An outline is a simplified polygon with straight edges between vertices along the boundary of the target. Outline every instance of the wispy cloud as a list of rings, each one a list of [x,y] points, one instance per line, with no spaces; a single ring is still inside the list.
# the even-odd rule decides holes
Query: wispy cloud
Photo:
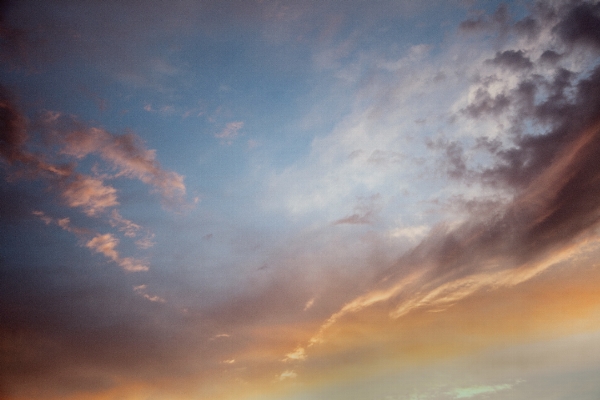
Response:
[[[87,215],[94,216],[102,213],[105,209],[113,207],[119,204],[117,200],[116,189],[110,186],[106,186],[102,180],[86,176],[78,175],[74,180],[65,185],[62,195],[70,207],[81,207]]]
[[[116,227],[120,230],[124,232],[125,236],[130,237],[136,237],[140,230],[142,229],[140,225],[136,224],[133,222],[122,217],[122,216],[116,209],[112,209],[110,216],[110,222],[111,226]]]
[[[159,296],[155,295],[151,295],[147,293],[147,285],[143,284],[142,285],[138,285],[133,287],[134,291],[135,292],[146,299],[152,302],[165,303],[166,301],[165,299]]]
[[[185,193],[185,187],[182,176],[174,172],[162,169],[155,158],[155,151],[146,149],[139,137],[131,133],[120,135],[114,135],[102,129],[92,127],[87,129],[71,129],[67,131],[54,131],[53,138],[63,145],[62,153],[81,159],[90,154],[97,153],[117,170],[117,176],[124,176],[137,179],[152,186],[162,195],[164,200],[168,202],[180,201]],[[58,122],[56,117],[48,120],[50,127]],[[59,119],[65,119],[65,116],[60,116]]]
[[[244,125],[244,121],[237,121],[235,122],[231,122],[227,123],[224,129],[219,133],[215,135],[216,138],[221,139],[222,143],[229,145],[232,144],[234,139],[238,136],[238,132],[242,129]]]
[[[130,257],[121,257],[116,248],[119,243],[119,240],[109,233],[106,234],[99,234],[87,242],[85,246],[103,255],[117,264],[126,271],[131,272],[146,271],[150,268],[141,261]]]
[[[290,353],[286,354],[286,357],[282,360],[285,361],[300,361],[306,359],[306,356],[304,348],[300,347],[297,348],[297,349]]]
[[[486,385],[458,388],[454,389],[446,393],[447,394],[452,395],[454,399],[471,398],[481,395],[495,393],[511,389],[514,386],[511,384],[502,384],[498,385],[484,386]]]
[[[53,223],[60,227],[66,231],[73,233],[81,237],[85,237],[94,233],[91,230],[79,227],[73,226],[71,222],[70,218],[66,217],[62,218],[53,218],[47,215],[43,211],[37,210],[33,210],[32,214],[38,217],[47,225]]]
[[[371,224],[374,222],[376,215],[380,208],[377,204],[381,197],[378,193],[366,198],[359,198],[359,204],[355,208],[355,212],[350,215],[340,219],[334,222],[335,225],[346,224]]]
[[[297,377],[297,373],[295,371],[291,370],[287,370],[283,372],[278,376],[278,380],[281,381],[288,379],[293,379]]]

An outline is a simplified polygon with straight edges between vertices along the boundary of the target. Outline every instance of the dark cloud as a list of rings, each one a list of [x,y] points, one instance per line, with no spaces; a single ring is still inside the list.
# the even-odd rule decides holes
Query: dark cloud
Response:
[[[509,106],[511,102],[510,98],[504,94],[499,94],[492,98],[487,90],[481,89],[476,92],[474,100],[462,111],[471,118],[479,118],[483,116],[497,116],[504,112]]]
[[[442,138],[439,138],[435,140],[429,138],[424,142],[429,149],[437,151],[442,151],[445,157],[441,158],[444,160],[443,167],[448,175],[449,176],[454,179],[461,179],[466,177],[465,175],[470,172],[468,170],[463,146],[457,141],[449,141]]]
[[[576,5],[568,10],[565,17],[556,25],[554,29],[567,44],[580,44],[590,46],[600,51],[600,3],[584,2],[579,3],[575,3]]]
[[[531,6],[532,14],[512,23],[507,5],[502,3],[492,15],[482,14],[463,21],[459,26],[459,30],[466,33],[473,33],[484,32],[496,34],[500,40],[513,34],[529,41],[536,40],[544,27],[552,26],[552,31],[557,34],[568,46],[581,45],[599,50],[600,48],[600,5],[594,1],[568,1],[561,4],[551,4],[547,2],[537,1]]]
[[[515,23],[513,33],[518,37],[531,38],[532,32],[545,27],[556,35],[554,45],[561,49],[561,53],[553,49],[546,49],[535,62],[530,59],[524,49],[512,49],[497,52],[494,58],[486,61],[486,65],[492,65],[523,73],[515,88],[499,92],[490,90],[491,85],[501,79],[493,73],[478,78],[481,83],[470,103],[461,111],[462,115],[476,120],[488,118],[507,118],[511,123],[503,129],[509,134],[510,144],[503,146],[486,147],[496,158],[496,164],[491,167],[476,171],[469,167],[469,174],[452,174],[453,177],[478,177],[485,183],[523,189],[552,162],[559,152],[573,141],[575,137],[597,113],[597,99],[586,91],[586,87],[595,85],[596,70],[587,79],[583,73],[566,69],[561,62],[576,48],[589,49],[596,46],[600,4],[588,2],[575,2],[556,6],[537,2],[531,15]],[[453,164],[456,160],[455,154],[448,153],[448,163]],[[474,145],[475,150],[484,148],[479,142]],[[490,20],[493,18],[482,16],[482,20]]]
[[[0,86],[0,155],[5,163],[12,164],[18,161],[23,162],[29,157],[24,154],[24,146],[28,138],[26,131],[26,120],[15,106],[6,89]]]
[[[525,53],[521,50],[516,51],[514,50],[508,50],[501,52],[497,52],[495,57],[487,62],[497,66],[504,67],[515,70],[526,69],[532,68],[533,64],[529,58],[524,55]]]
[[[547,62],[553,64],[557,62],[562,56],[558,53],[552,50],[545,50],[540,57],[540,61],[543,62]]]
[[[483,137],[476,141],[471,150],[482,150],[494,156],[494,164],[488,168],[466,166],[463,150],[459,144],[442,140],[426,142],[430,148],[444,150],[446,157],[448,176],[468,182],[506,188],[512,193],[513,200],[502,205],[496,204],[485,212],[478,212],[474,206],[467,221],[457,228],[440,225],[418,246],[402,258],[398,264],[409,270],[411,266],[435,265],[427,279],[432,288],[478,273],[504,269],[516,271],[566,249],[593,230],[600,222],[600,173],[598,165],[600,158],[600,67],[595,67],[590,73],[572,71],[556,66],[553,72],[544,76],[537,74],[525,74],[515,88],[492,97],[484,81],[473,101],[461,112],[463,116],[474,120],[502,116],[511,123],[503,128],[509,143]],[[587,44],[591,43],[594,36],[588,28],[594,26],[596,7],[587,3],[574,5],[570,10],[561,9],[564,17],[555,24],[567,46],[577,45],[585,38]],[[492,63],[533,70],[535,65],[520,49],[497,53]],[[545,62],[544,58],[558,60],[558,53],[547,52],[538,62]]]
[[[535,18],[528,16],[521,20],[517,21],[514,25],[514,29],[518,35],[524,36],[531,40],[535,39],[538,35],[541,29],[539,22]]]
[[[597,200],[600,195],[600,172],[596,166],[600,155],[600,117],[595,123],[579,128],[576,136],[556,153],[541,172],[529,180],[528,184],[509,205],[484,214],[472,213],[470,220],[459,228],[450,230],[442,226],[403,259],[399,265],[423,265],[435,260],[435,276],[450,280],[479,271],[483,266],[491,264],[501,268],[516,268],[570,246],[575,240],[589,232],[600,220],[600,204]]]
[[[492,183],[505,183],[511,186],[523,187],[550,165],[564,147],[576,140],[577,135],[588,126],[593,124],[597,117],[599,100],[590,89],[598,86],[598,70],[594,71],[590,77],[573,85],[574,76],[572,72],[560,68],[549,80],[540,80],[538,84],[528,80],[523,82],[510,94],[511,102],[519,105],[512,110],[514,123],[511,129],[516,133],[512,147],[507,147],[497,150],[498,164],[479,172],[484,181]],[[547,129],[543,134],[523,130],[526,123],[538,125]],[[547,97],[536,105],[533,101],[534,96],[546,89]],[[472,117],[478,117],[477,113],[468,113]],[[578,94],[573,100],[573,91]],[[483,104],[478,104],[476,109],[480,109]]]

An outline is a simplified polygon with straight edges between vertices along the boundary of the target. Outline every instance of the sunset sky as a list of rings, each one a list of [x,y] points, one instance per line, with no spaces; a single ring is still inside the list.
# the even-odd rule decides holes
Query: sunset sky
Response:
[[[598,400],[600,393],[600,3],[591,1],[355,0],[179,0],[175,1],[1,0],[0,17],[0,400],[531,400]]]

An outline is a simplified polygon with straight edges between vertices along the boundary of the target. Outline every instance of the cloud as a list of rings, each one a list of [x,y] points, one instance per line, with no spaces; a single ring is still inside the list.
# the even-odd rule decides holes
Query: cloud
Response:
[[[293,379],[297,377],[297,373],[295,371],[291,370],[286,370],[279,375],[278,378],[279,381],[282,381],[286,379]]]
[[[424,271],[417,271],[397,282],[392,286],[384,289],[371,291],[347,303],[337,312],[330,316],[326,322],[321,326],[317,334],[312,337],[309,341],[309,346],[323,342],[326,330],[347,314],[359,312],[363,309],[382,302],[386,302],[400,294],[408,287],[414,284],[422,275]]]
[[[120,213],[116,209],[112,209],[110,216],[110,224],[114,227],[118,227],[119,230],[124,232],[125,236],[130,237],[136,237],[138,233],[141,229],[141,226],[133,222],[122,217]]]
[[[503,67],[518,71],[522,69],[528,69],[533,67],[533,64],[529,58],[524,55],[525,53],[521,50],[507,50],[502,52],[497,52],[495,57],[488,62],[491,64]]]
[[[501,385],[483,386],[476,386],[461,388],[457,388],[445,393],[451,395],[455,399],[470,398],[481,395],[486,394],[495,393],[506,390],[512,389],[513,385],[511,384],[499,384]]]
[[[26,148],[29,142],[30,138],[27,132],[28,126],[27,120],[18,107],[12,97],[4,87],[0,85],[0,128],[0,160],[8,165],[6,172],[11,173],[13,178],[24,177],[35,177],[44,176],[52,178],[62,178],[68,176],[74,172],[72,166],[66,165],[56,165],[46,162],[45,157],[31,153]]]
[[[298,361],[305,360],[306,356],[304,348],[300,347],[297,348],[297,349],[290,353],[286,354],[285,358],[281,361]]]
[[[28,156],[23,152],[23,148],[28,138],[26,132],[26,123],[25,119],[15,107],[3,87],[0,87],[0,125],[3,129],[0,129],[0,154],[5,162],[12,164],[18,161],[22,162],[27,160]]]
[[[47,215],[43,211],[37,210],[33,210],[32,214],[39,218],[47,225],[53,223],[68,232],[75,234],[80,237],[85,237],[93,234],[93,232],[89,229],[73,226],[69,217],[59,218],[53,218]]]
[[[152,234],[148,234],[144,237],[135,241],[136,246],[141,249],[148,249],[154,246],[155,244],[154,240],[153,240],[155,235],[151,233]]]
[[[311,308],[314,304],[316,299],[314,297],[310,299],[306,302],[306,303],[304,307],[304,311],[306,311]]]
[[[81,207],[89,215],[96,215],[108,208],[117,205],[116,188],[104,185],[101,177],[91,177],[75,171],[77,161],[91,154],[98,154],[117,171],[116,177],[123,176],[137,179],[151,186],[162,195],[163,200],[170,205],[180,205],[186,192],[182,176],[174,172],[162,169],[155,158],[155,151],[146,149],[138,136],[131,133],[115,135],[98,128],[88,128],[74,118],[57,113],[48,112],[35,124],[42,129],[45,140],[34,145],[42,145],[45,152],[33,154],[26,149],[32,144],[27,132],[27,125],[25,119],[2,88],[0,88],[0,122],[3,127],[0,139],[0,157],[12,167],[12,173],[21,176],[46,179],[55,184],[62,190],[62,195],[70,207]],[[58,155],[72,156],[70,164],[65,164],[55,153],[55,145],[61,146]],[[56,158],[56,162],[52,162],[52,158]]]
[[[334,222],[333,225],[348,224],[372,224],[380,208],[378,204],[377,204],[381,197],[378,193],[366,198],[362,197],[358,199],[359,203],[355,208],[355,213],[348,216],[340,219]]]
[[[128,257],[122,258],[116,250],[119,240],[109,233],[105,234],[98,234],[84,245],[98,253],[102,254],[120,266],[126,271],[130,272],[147,271],[149,268],[141,261]]]
[[[408,239],[413,242],[420,240],[425,236],[429,230],[429,226],[425,225],[420,225],[416,226],[408,226],[396,228],[392,229],[389,234],[393,237],[404,237]]]
[[[134,291],[135,292],[146,299],[152,302],[165,303],[166,301],[165,299],[159,296],[155,295],[149,295],[147,292],[147,285],[143,284],[144,285],[138,285],[133,287]]]
[[[145,183],[151,185],[162,195],[164,200],[168,202],[175,202],[182,201],[182,196],[186,194],[182,176],[174,172],[163,170],[155,158],[155,151],[146,149],[139,137],[131,133],[120,135],[114,135],[102,129],[92,127],[87,129],[72,129],[64,131],[53,131],[52,137],[63,145],[62,153],[73,156],[80,159],[90,154],[96,153],[118,170],[117,176],[124,176],[132,178],[136,178]],[[51,126],[58,123],[57,118],[47,119]],[[59,119],[65,119],[65,116],[60,116]]]
[[[376,305],[388,307],[390,318],[399,318],[417,310],[439,311],[483,291],[522,284],[559,263],[574,259],[587,251],[589,245],[597,242],[594,231],[600,225],[600,170],[596,167],[600,155],[600,68],[595,63],[591,69],[567,70],[563,65],[554,65],[550,71],[542,59],[535,63],[524,57],[525,50],[498,51],[493,63],[526,71],[523,75],[503,77],[492,72],[489,60],[482,59],[477,71],[480,75],[470,90],[475,95],[468,106],[459,111],[460,118],[466,118],[466,124],[491,118],[501,122],[504,134],[498,142],[473,140],[470,148],[468,139],[426,141],[431,150],[441,150],[447,164],[446,175],[470,186],[500,188],[511,195],[487,211],[472,206],[465,219],[456,224],[439,224],[415,247],[400,257],[373,289],[347,303],[331,316],[310,340],[309,345],[321,342],[329,328],[346,316]],[[535,14],[531,17],[540,28],[550,32],[573,17],[572,10],[560,8],[560,19],[549,21]],[[478,157],[477,151],[491,152],[491,161],[483,165],[471,162]],[[587,46],[587,43],[567,39],[563,46]],[[543,53],[546,42],[540,41],[538,52]],[[509,21],[503,18],[502,27],[510,28]],[[358,214],[347,221],[360,219]]]
[[[569,4],[564,6],[564,9],[568,10],[561,22],[556,25],[554,29],[560,35],[563,40],[569,44],[581,44],[593,47],[597,50],[600,50],[600,4],[591,2],[579,2],[574,4],[571,9]]]
[[[519,23],[521,36],[506,45],[502,40],[463,70],[444,68],[445,82],[433,82],[440,70],[430,54],[416,54],[426,62],[412,67],[391,63],[395,68],[364,67],[369,78],[359,102],[378,101],[390,108],[366,106],[346,118],[329,137],[322,136],[313,141],[307,169],[289,167],[274,184],[291,181],[300,200],[292,204],[310,212],[319,206],[333,210],[308,221],[297,217],[292,228],[303,231],[296,235],[252,233],[239,240],[264,245],[267,250],[241,250],[233,261],[218,259],[214,270],[210,270],[211,257],[223,257],[210,249],[228,240],[219,227],[212,239],[193,242],[202,249],[161,259],[174,264],[181,255],[181,264],[157,273],[162,287],[177,286],[166,301],[150,291],[158,281],[135,285],[133,276],[113,267],[91,272],[86,266],[30,268],[27,262],[16,266],[0,283],[8,334],[10,379],[19,374],[32,380],[55,382],[72,373],[73,392],[101,386],[105,396],[118,396],[116,387],[129,378],[139,383],[138,396],[144,383],[166,382],[181,371],[200,386],[211,386],[213,377],[223,374],[223,359],[252,371],[228,373],[226,391],[238,377],[295,378],[297,369],[281,372],[281,359],[287,357],[290,367],[322,350],[343,360],[344,369],[361,360],[361,348],[346,349],[342,339],[323,350],[312,344],[336,339],[334,327],[360,330],[362,345],[377,353],[379,329],[388,329],[394,344],[410,342],[410,313],[442,310],[488,291],[523,284],[557,263],[567,261],[594,240],[598,219],[598,101],[598,72],[592,69],[584,73],[576,67],[566,45],[589,47],[589,34],[556,33],[568,43],[531,42],[553,27],[536,15]],[[132,134],[116,135],[103,129],[77,125],[65,115],[45,125],[54,131],[50,149],[28,137],[26,120],[9,101],[2,108],[10,134],[2,137],[0,152],[6,170],[30,172],[56,190],[67,205],[87,213],[79,218],[110,224],[114,233],[89,233],[84,246],[127,270],[147,268],[145,262],[123,256],[119,250],[118,232],[145,248],[146,231],[115,208],[128,199],[106,182],[123,177],[141,180],[167,199],[184,195],[182,180],[157,164],[157,155]],[[472,88],[455,110],[428,115],[416,129],[411,121],[422,117],[403,102],[436,108],[437,88],[464,83],[456,77],[465,76]],[[469,212],[463,220],[433,225],[429,209],[448,207],[441,197],[455,188],[471,188],[462,206]],[[76,173],[86,165],[85,158],[107,164],[115,175]],[[480,17],[481,25],[510,26],[505,13]],[[41,220],[73,231],[76,218],[53,219],[38,211]],[[492,207],[485,207],[481,187],[504,193]],[[302,371],[303,379],[315,365],[336,375],[340,364],[316,361]],[[416,246],[398,257],[403,248],[387,236],[409,237]],[[435,330],[434,341],[419,337],[419,343],[433,353],[444,335]],[[478,124],[489,120],[503,124],[500,137]],[[396,320],[384,323],[368,316],[373,308]],[[218,269],[228,289],[206,280]],[[284,203],[290,186],[284,186],[270,201]],[[463,386],[467,393],[492,394],[484,386]],[[436,187],[427,174],[440,173],[444,187]],[[238,263],[248,267],[254,275],[237,276]],[[287,215],[272,219],[258,213],[257,218],[285,224]],[[268,258],[269,270],[256,272],[263,256]],[[219,140],[234,140],[239,131],[234,128]],[[420,141],[423,130],[432,137],[429,147]],[[428,169],[442,158],[446,162],[441,170]],[[410,358],[411,350],[389,352]],[[147,396],[162,396],[154,386]],[[412,195],[420,190],[428,190],[426,197]],[[448,321],[441,312],[437,327]],[[473,318],[466,325],[484,326]],[[196,239],[213,227],[202,227]],[[420,153],[407,146],[418,143]],[[456,118],[446,126],[448,113]],[[381,199],[371,199],[371,193],[380,193]],[[360,230],[362,235],[339,233]],[[25,372],[34,364],[37,372]]]
[[[182,176],[162,169],[155,159],[155,152],[144,148],[139,138],[132,134],[118,136],[97,128],[87,128],[73,118],[56,113],[45,113],[42,118],[33,125],[42,132],[43,140],[28,135],[28,123],[5,90],[0,87],[0,161],[4,162],[6,174],[9,179],[40,179],[57,192],[68,207],[81,209],[88,216],[97,218],[103,216],[107,210],[112,209],[107,222],[124,233],[126,237],[135,238],[142,227],[123,217],[115,208],[119,204],[116,188],[105,183],[107,176],[96,174],[92,176],[77,171],[81,159],[91,154],[97,154],[117,171],[115,178],[121,176],[138,179],[152,186],[161,193],[164,201],[171,203],[180,203],[185,192]],[[130,257],[122,257],[116,249],[119,241],[113,234],[106,233],[87,239],[85,246],[103,255],[127,271],[145,271],[149,268],[144,262]],[[52,219],[39,210],[33,212],[47,224],[53,222],[65,230],[82,237],[90,236],[93,231],[73,226],[68,218]],[[148,248],[153,245],[152,234],[145,231],[145,236],[135,241],[139,248]],[[37,152],[30,151],[29,147],[35,147]],[[66,155],[69,163],[65,163]]]
[[[65,185],[65,189],[62,191],[62,195],[70,207],[81,207],[88,216],[95,216],[102,212],[107,208],[113,207],[119,204],[117,200],[116,189],[112,187],[104,185],[102,180],[79,175],[71,182]]]
[[[230,145],[234,142],[233,141],[238,135],[239,130],[243,128],[245,122],[241,121],[231,122],[227,123],[224,129],[219,133],[215,135],[215,137],[221,139],[223,143]]]

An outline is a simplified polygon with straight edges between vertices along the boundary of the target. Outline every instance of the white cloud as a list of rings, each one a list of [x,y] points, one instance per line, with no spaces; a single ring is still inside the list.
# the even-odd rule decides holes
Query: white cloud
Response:
[[[446,393],[452,396],[456,399],[469,398],[478,397],[479,395],[495,393],[506,390],[510,389],[514,386],[511,384],[499,384],[501,385],[486,386],[486,385],[466,387],[464,388],[457,388],[450,391]]]
[[[295,371],[291,370],[286,370],[279,375],[278,378],[279,381],[282,381],[286,379],[294,379],[297,377],[297,373]]]
[[[297,347],[293,352],[286,354],[286,357],[281,361],[291,361],[289,360],[296,361],[301,361],[306,359],[305,349],[301,347]]]

